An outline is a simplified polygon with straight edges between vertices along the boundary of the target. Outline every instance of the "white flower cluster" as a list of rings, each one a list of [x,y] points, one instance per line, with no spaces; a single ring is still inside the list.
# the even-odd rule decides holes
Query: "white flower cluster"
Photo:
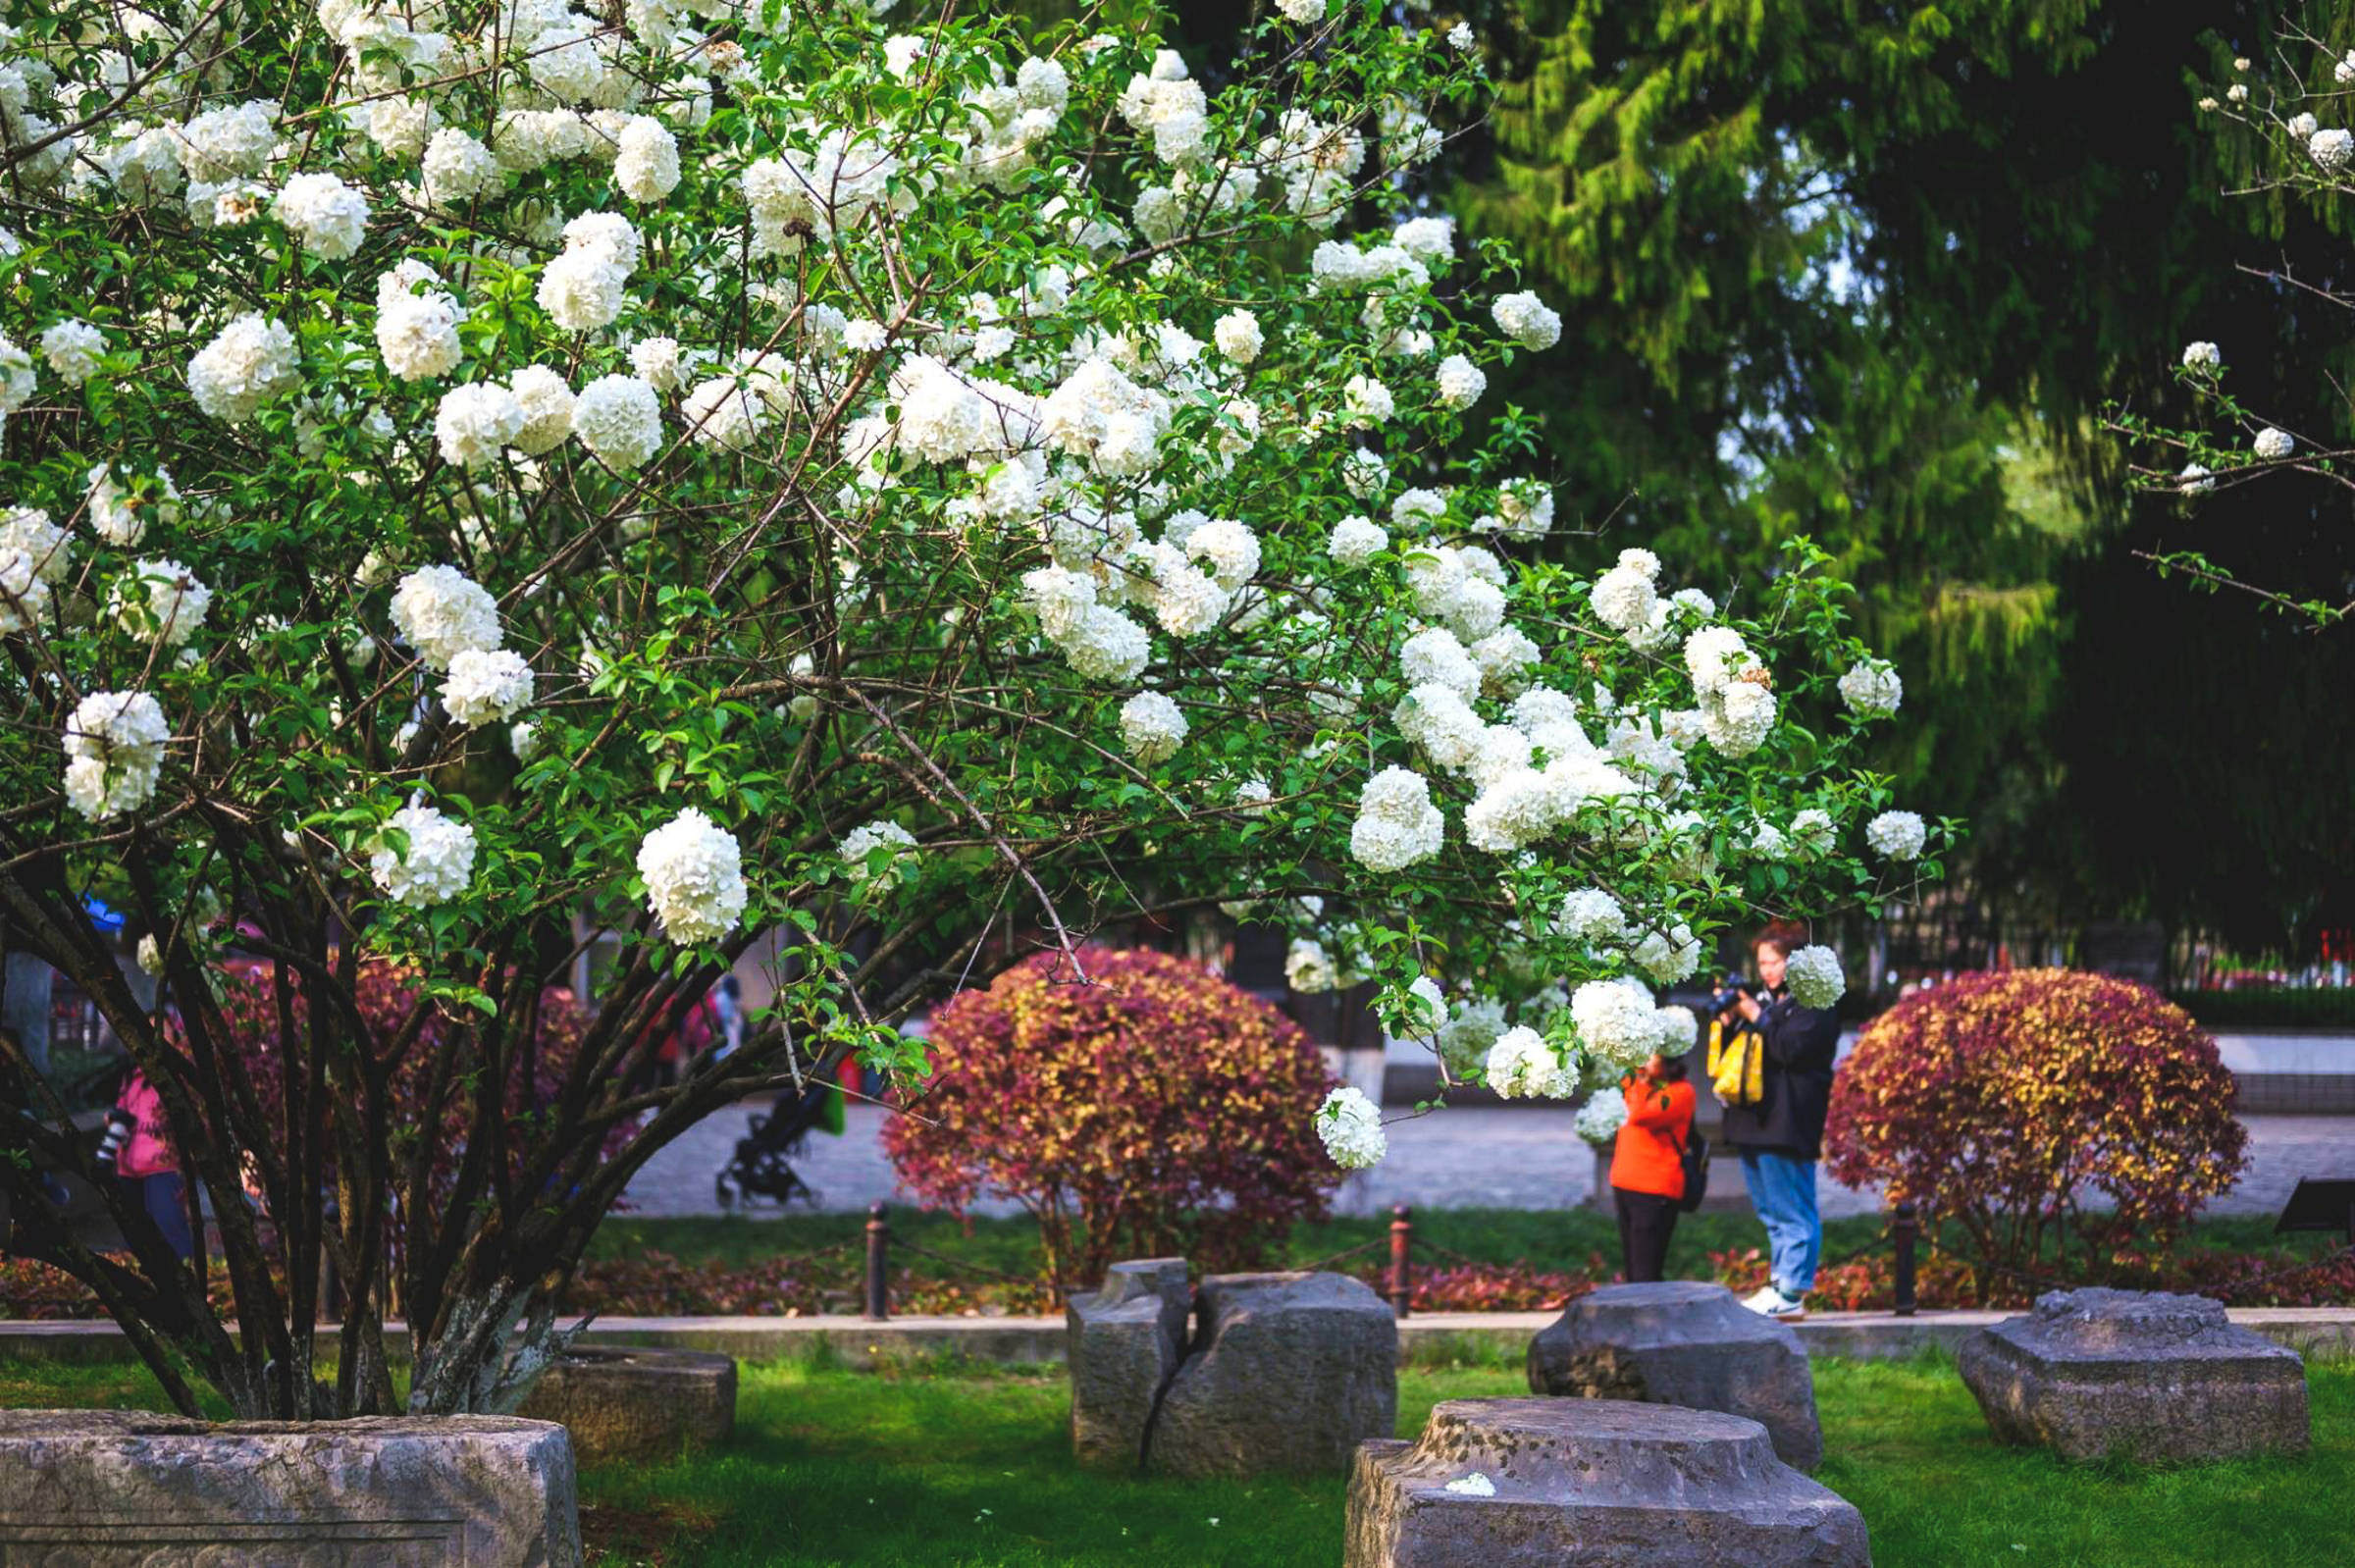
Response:
[[[2253,450],[2258,459],[2278,460],[2288,458],[2295,449],[2295,439],[2277,428],[2268,427],[2258,433],[2253,442]]]
[[[446,677],[440,688],[440,697],[452,718],[461,725],[476,726],[508,719],[531,703],[535,685],[534,673],[522,655],[506,649],[485,650],[468,647],[451,657]]]
[[[1808,945],[1792,952],[1787,961],[1786,981],[1792,1000],[1801,1007],[1812,1010],[1825,1010],[1834,1007],[1846,991],[1845,973],[1838,953],[1827,946]]]
[[[535,297],[559,328],[569,332],[593,331],[610,325],[622,311],[628,280],[640,261],[642,245],[635,228],[619,214],[595,213],[579,216],[563,227],[564,251],[544,268]]]
[[[2213,373],[2221,369],[2223,362],[2220,347],[2214,341],[2196,340],[2187,344],[2182,351],[2181,362],[2185,369]]]
[[[275,215],[312,253],[326,260],[345,260],[358,251],[371,216],[365,195],[334,175],[305,172],[288,177],[280,191],[273,210]]]
[[[388,373],[404,382],[445,375],[457,365],[463,348],[456,329],[466,314],[434,273],[421,262],[406,260],[379,277],[376,287],[375,340]]]
[[[837,855],[844,862],[853,884],[871,884],[878,893],[895,886],[900,878],[896,861],[903,852],[913,851],[916,842],[914,836],[896,822],[878,818],[849,832],[837,847]],[[893,862],[878,873],[871,872],[867,862],[874,851],[886,847],[891,851]]]
[[[292,388],[298,379],[299,361],[294,337],[283,323],[268,321],[254,312],[234,319],[189,361],[185,380],[198,408],[210,417],[234,424],[248,420],[267,402]]]
[[[1514,1026],[1499,1036],[1489,1051],[1485,1074],[1488,1085],[1502,1098],[1570,1098],[1579,1088],[1579,1070],[1575,1059],[1567,1065],[1540,1034],[1526,1026]]]
[[[489,593],[454,567],[435,564],[403,575],[391,598],[391,616],[398,633],[436,672],[447,672],[457,654],[469,651],[488,651],[498,647],[502,639],[497,604]]]
[[[128,634],[177,650],[190,641],[204,622],[212,600],[212,591],[186,567],[172,559],[152,559],[139,561],[128,576],[115,584],[110,595],[110,613]]]
[[[1526,291],[1500,296],[1492,305],[1492,316],[1498,328],[1523,347],[1535,350],[1550,349],[1560,339],[1562,322],[1559,314],[1546,306],[1536,293]]]
[[[154,797],[170,728],[155,699],[145,692],[95,692],[79,701],[66,726],[64,786],[69,806],[91,821],[103,821],[143,807]]]
[[[96,327],[78,319],[58,323],[44,330],[40,339],[41,351],[51,370],[70,386],[80,386],[95,373],[106,347],[105,335]]]
[[[1838,684],[1843,701],[1850,709],[1865,719],[1894,715],[1903,702],[1903,682],[1892,664],[1878,659],[1861,659],[1855,663],[1841,678]]]
[[[1877,814],[1866,826],[1866,842],[1872,850],[1892,860],[1910,861],[1919,857],[1926,840],[1925,826],[1919,814],[1908,811],[1893,810]]]
[[[1648,992],[1637,981],[1621,979],[1584,982],[1572,994],[1570,1006],[1572,1021],[1583,1050],[1603,1068],[1605,1076],[1614,1078],[1643,1065],[1663,1042],[1659,1012]]]
[[[1295,938],[1288,947],[1285,965],[1286,981],[1292,991],[1303,995],[1318,994],[1335,989],[1341,983],[1336,967],[1321,943],[1309,938]]]
[[[1147,690],[1132,697],[1119,710],[1124,744],[1127,751],[1146,766],[1156,765],[1174,756],[1189,731],[1187,721],[1176,703],[1164,694]]]
[[[386,824],[406,837],[405,853],[381,836],[370,856],[370,868],[377,886],[393,902],[418,909],[444,903],[462,894],[471,880],[477,845],[474,829],[430,806],[415,804],[396,810]]]
[[[1410,769],[1391,766],[1371,778],[1360,793],[1359,812],[1350,830],[1351,856],[1370,870],[1395,872],[1438,854],[1443,846],[1444,818],[1431,799],[1427,780]]]
[[[1387,1154],[1387,1136],[1378,1108],[1360,1089],[1344,1086],[1332,1089],[1315,1114],[1316,1128],[1334,1164],[1345,1170],[1367,1170],[1380,1162]]]
[[[749,900],[738,840],[697,809],[688,808],[646,836],[637,852],[636,866],[647,886],[650,908],[671,942],[685,944],[716,942],[736,926]]]
[[[1627,1117],[1627,1107],[1623,1091],[1615,1085],[1596,1091],[1578,1110],[1573,1125],[1578,1137],[1592,1145],[1601,1146],[1613,1143]]]

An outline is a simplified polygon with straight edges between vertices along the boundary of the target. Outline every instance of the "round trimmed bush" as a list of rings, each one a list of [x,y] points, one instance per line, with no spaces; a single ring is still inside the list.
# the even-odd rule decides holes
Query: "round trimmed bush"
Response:
[[[1058,1285],[1094,1281],[1119,1257],[1182,1254],[1211,1269],[1253,1263],[1298,1220],[1318,1215],[1340,1175],[1325,1155],[1311,1124],[1331,1081],[1322,1059],[1303,1031],[1281,1013],[1198,965],[1153,951],[1090,952],[1081,955],[1089,980],[1079,983],[1059,954],[1042,954],[1005,972],[986,990],[963,991],[935,1014],[929,1043],[932,1076],[886,1127],[886,1146],[904,1183],[926,1201],[960,1211],[986,1192],[1013,1197],[1038,1219],[1051,1275]]]
[[[2062,1266],[2099,1279],[2125,1260],[2130,1244],[2163,1245],[2212,1197],[2229,1188],[2245,1165],[2245,1132],[2233,1112],[2235,1087],[2211,1036],[2180,1010],[2147,987],[2120,978],[2054,968],[1968,974],[1901,1002],[1866,1026],[1834,1084],[1825,1141],[1831,1173],[1845,1183],[1884,1182],[1891,1202],[1909,1200],[1964,1230],[1981,1269],[1981,1296],[2004,1271],[2023,1280]]]

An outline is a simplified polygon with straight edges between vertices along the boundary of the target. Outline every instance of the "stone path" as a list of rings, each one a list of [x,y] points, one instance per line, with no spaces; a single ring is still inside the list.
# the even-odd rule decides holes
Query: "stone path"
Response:
[[[1564,1208],[1590,1197],[1596,1162],[1571,1130],[1571,1112],[1518,1108],[1459,1108],[1391,1124],[1389,1155],[1381,1166],[1346,1182],[1334,1205],[1342,1214],[1379,1214],[1399,1201],[1429,1207]],[[2218,1215],[2276,1215],[2299,1176],[2355,1176],[2355,1118],[2264,1116],[2249,1118],[2253,1164],[2240,1184],[2207,1210]],[[710,1118],[654,1157],[626,1190],[631,1212],[647,1216],[717,1215],[711,1182],[759,1107],[751,1104]],[[886,1113],[871,1106],[852,1106],[844,1136],[811,1135],[807,1158],[796,1165],[815,1191],[820,1209],[858,1211],[874,1201],[908,1202],[882,1150],[879,1134]],[[1824,1177],[1818,1198],[1827,1217],[1871,1212],[1878,1207],[1878,1193],[1842,1188]],[[977,1204],[977,1214],[1019,1213],[1010,1201]]]

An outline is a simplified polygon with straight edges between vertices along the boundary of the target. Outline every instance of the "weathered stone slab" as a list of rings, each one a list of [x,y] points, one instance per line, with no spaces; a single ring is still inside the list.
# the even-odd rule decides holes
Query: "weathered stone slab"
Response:
[[[1346,1276],[1325,1273],[1210,1275],[1198,1291],[1196,1343],[1165,1392],[1148,1440],[1148,1466],[1154,1473],[1180,1476],[1334,1472],[1346,1469],[1359,1442],[1392,1433],[1396,1418],[1397,1327],[1390,1307],[1367,1285]]]
[[[568,1431],[577,1466],[620,1462],[659,1464],[726,1443],[734,1430],[738,1378],[735,1360],[725,1355],[692,1350],[575,1345],[544,1375],[515,1413],[523,1418],[559,1423]]]
[[[2229,1323],[2223,1304],[2201,1296],[2087,1288],[2042,1295],[2032,1310],[1970,1335],[1958,1352],[1959,1367],[1999,1441],[2048,1445],[2072,1461],[2116,1455],[2147,1463],[2195,1462],[2268,1451],[2302,1452],[2310,1441],[2304,1364],[2296,1352]]]
[[[237,1568],[577,1568],[582,1561],[572,1451],[562,1427],[510,1417],[376,1418],[328,1423],[210,1423],[135,1412],[0,1411],[0,1562],[12,1568],[154,1568],[165,1563]]]
[[[1869,1568],[1865,1521],[1852,1505],[1777,1459],[1765,1430],[1753,1421],[1723,1413],[1615,1400],[1526,1397],[1444,1401],[1437,1406],[1419,1441],[1369,1441],[1357,1453],[1350,1486],[1344,1568]],[[1448,1490],[1476,1475],[1486,1478],[1487,1493]]]
[[[1533,1338],[1526,1361],[1532,1393],[1643,1401],[1732,1413],[1762,1423],[1783,1462],[1811,1472],[1822,1460],[1821,1435],[1806,1354],[1791,1328],[1745,1309],[1731,1291],[1713,1283],[1681,1281],[1605,1286],[1570,1303],[1559,1319]]]
[[[1181,1257],[1114,1263],[1099,1292],[1073,1295],[1067,1309],[1067,1354],[1072,1385],[1072,1427],[1074,1458],[1087,1467],[1134,1471],[1142,1464],[1146,1433],[1156,1404],[1184,1355],[1190,1305],[1187,1263]]]

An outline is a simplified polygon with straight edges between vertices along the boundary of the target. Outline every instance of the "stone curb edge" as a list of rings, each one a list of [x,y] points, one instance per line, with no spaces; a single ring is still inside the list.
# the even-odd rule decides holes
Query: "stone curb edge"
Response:
[[[798,1317],[599,1318],[583,1337],[589,1343],[709,1350],[750,1362],[821,1358],[858,1368],[934,1358],[962,1358],[992,1363],[1060,1363],[1065,1357],[1064,1318],[909,1317],[871,1322],[854,1316]],[[1966,1334],[2010,1315],[1997,1312],[1946,1311],[1901,1319],[1885,1313],[1819,1313],[1794,1327],[1809,1355],[1860,1359],[1908,1359],[1933,1346],[1951,1354]],[[1401,1361],[1423,1365],[1519,1355],[1533,1335],[1558,1315],[1544,1312],[1445,1313],[1412,1317],[1398,1323]],[[130,1344],[111,1322],[0,1322],[0,1361],[102,1365],[135,1360]],[[2355,1359],[2355,1307],[2234,1309],[2230,1319],[2312,1359]],[[398,1354],[406,1344],[389,1333],[389,1347]]]

